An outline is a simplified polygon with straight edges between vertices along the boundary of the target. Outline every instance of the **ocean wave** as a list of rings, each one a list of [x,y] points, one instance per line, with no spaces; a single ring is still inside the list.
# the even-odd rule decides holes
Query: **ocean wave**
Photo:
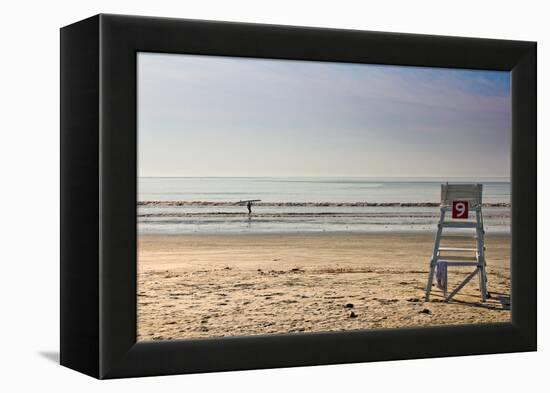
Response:
[[[274,218],[285,217],[309,217],[313,218],[318,217],[341,217],[360,218],[394,218],[413,217],[417,216],[422,217],[438,217],[440,214],[432,213],[411,215],[410,213],[397,214],[387,213],[374,213],[352,212],[292,212],[270,213],[263,213],[255,212],[253,215],[254,218],[261,217],[270,217]],[[247,216],[247,214],[243,212],[175,212],[143,213],[139,213],[137,217],[198,217],[221,216],[238,217]]]
[[[396,202],[254,202],[254,206],[273,207],[439,207],[440,203],[428,202],[414,202],[410,203]],[[176,201],[155,200],[151,201],[138,201],[138,206],[151,207],[170,207],[187,206],[191,207],[212,206],[222,206],[222,207],[243,205],[243,202],[213,201]],[[482,207],[510,207],[511,203],[484,203]]]

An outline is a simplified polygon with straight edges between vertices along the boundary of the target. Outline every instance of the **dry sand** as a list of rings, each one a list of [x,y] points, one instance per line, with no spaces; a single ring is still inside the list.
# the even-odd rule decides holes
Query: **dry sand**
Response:
[[[423,300],[434,236],[429,234],[313,234],[273,235],[210,235],[138,236],[138,340],[179,339],[299,332],[315,332],[360,329],[467,324],[509,321],[510,271],[510,236],[487,236],[488,288],[492,296],[487,302],[481,303],[476,279],[472,280],[450,303],[442,303],[441,291],[434,287],[431,301],[426,304]],[[449,290],[472,269],[449,268]],[[443,245],[464,245],[464,239],[457,238]]]

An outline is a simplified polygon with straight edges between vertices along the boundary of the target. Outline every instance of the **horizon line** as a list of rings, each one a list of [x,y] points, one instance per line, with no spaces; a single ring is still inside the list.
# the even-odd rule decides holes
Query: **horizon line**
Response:
[[[511,176],[333,176],[310,176],[306,175],[300,176],[283,176],[281,175],[251,176],[192,176],[186,175],[188,176],[137,176],[137,178],[321,178],[337,178],[346,179],[344,178],[353,179],[397,179],[401,178],[416,179],[439,179],[443,178],[454,179],[486,179],[490,178],[499,179],[506,179],[511,180]]]

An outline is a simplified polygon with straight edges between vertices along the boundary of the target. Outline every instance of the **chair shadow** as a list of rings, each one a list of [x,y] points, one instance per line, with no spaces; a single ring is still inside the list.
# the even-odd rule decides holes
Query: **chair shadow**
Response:
[[[504,310],[510,310],[511,301],[509,295],[494,293],[492,294],[494,295],[498,295],[496,299],[501,302],[501,304]]]
[[[505,294],[496,292],[489,292],[491,297],[489,300],[496,300],[496,303],[482,303],[478,300],[473,301],[461,300],[454,298],[449,301],[450,304],[458,304],[466,306],[486,309],[498,311],[510,311],[510,295]],[[430,295],[432,299],[436,298],[439,303],[444,301],[443,295],[436,291],[432,291]],[[416,286],[417,289],[425,290],[425,288],[420,287]]]
[[[471,307],[481,308],[498,311],[510,311],[510,296],[494,296],[497,294],[491,293],[491,297],[499,303],[486,303],[463,301],[465,300],[451,299],[450,303],[455,303]]]
[[[60,356],[59,351],[39,351],[38,354],[47,360],[55,363],[58,364],[60,363]]]

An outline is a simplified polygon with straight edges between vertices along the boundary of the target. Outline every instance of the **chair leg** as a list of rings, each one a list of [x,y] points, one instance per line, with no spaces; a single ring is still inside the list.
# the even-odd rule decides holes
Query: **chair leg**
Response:
[[[448,293],[448,270],[449,269],[445,268],[445,271],[444,276],[445,274],[444,280],[443,297],[446,298]]]
[[[430,294],[433,282],[434,273],[435,273],[436,262],[439,257],[439,248],[441,241],[443,227],[442,224],[444,220],[445,216],[445,209],[441,208],[440,211],[440,216],[438,224],[438,229],[436,233],[432,255],[432,259],[430,261],[430,271],[426,291],[425,302],[429,301]]]
[[[430,294],[432,287],[433,283],[433,279],[435,271],[435,264],[433,259],[430,263],[430,269],[427,286],[426,289],[425,301],[428,302],[429,300]]]
[[[477,237],[477,253],[478,257],[479,269],[479,275],[480,284],[479,286],[481,294],[482,302],[485,302],[487,298],[487,276],[486,272],[485,249],[485,241],[484,237],[485,233],[484,229],[483,218],[481,207],[476,208],[476,215],[477,227],[476,231]]]
[[[485,302],[487,297],[486,280],[486,270],[484,262],[482,266],[480,269],[480,288],[482,300],[482,302]]]
[[[483,292],[483,278],[482,269],[479,269],[479,290],[482,295]]]

